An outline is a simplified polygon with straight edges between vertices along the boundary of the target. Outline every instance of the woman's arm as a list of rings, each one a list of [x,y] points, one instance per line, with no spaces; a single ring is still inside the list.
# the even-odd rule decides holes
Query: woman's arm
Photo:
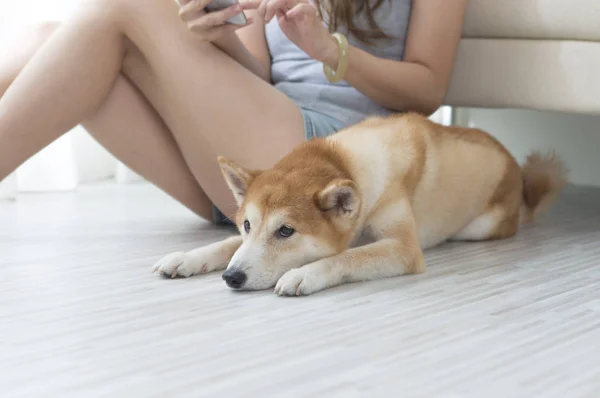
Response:
[[[211,42],[239,63],[266,81],[270,81],[270,72],[271,62],[265,36],[265,26],[255,10],[259,7],[261,0],[240,0],[238,6],[234,6],[208,14],[204,12],[206,5],[212,0],[178,0],[180,7],[180,18],[187,24],[188,29],[198,34],[203,40]],[[248,24],[244,26],[233,25],[225,22],[230,18],[244,11],[248,19]]]
[[[252,23],[234,33],[225,36],[214,42],[221,49],[238,62],[266,81],[270,83],[271,59],[266,39],[265,30],[265,25],[260,17],[255,10],[246,10],[245,13]]]
[[[380,105],[399,111],[404,110],[430,114],[436,111],[442,103],[448,87],[461,34],[464,14],[467,0],[414,0],[403,62],[381,59],[354,47],[349,47],[349,67],[344,80]],[[333,37],[329,49],[320,60],[335,70],[338,62],[338,48],[337,42]]]
[[[271,57],[266,38],[265,25],[255,9],[246,12],[246,15],[254,21],[252,24],[242,29],[237,32],[238,36],[243,44],[247,49],[261,65],[262,68],[266,71],[267,77],[265,80],[270,81]]]

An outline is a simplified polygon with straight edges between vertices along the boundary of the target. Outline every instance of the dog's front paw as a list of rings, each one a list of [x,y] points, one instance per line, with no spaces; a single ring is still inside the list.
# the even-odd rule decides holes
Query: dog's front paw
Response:
[[[324,289],[326,286],[323,275],[321,275],[309,266],[307,266],[300,268],[291,270],[284,274],[278,281],[274,290],[275,293],[281,296],[294,296],[309,295]]]
[[[172,278],[181,277],[188,277],[199,274],[208,272],[206,261],[203,263],[197,259],[183,252],[175,252],[164,257],[154,265],[152,271],[166,277]]]

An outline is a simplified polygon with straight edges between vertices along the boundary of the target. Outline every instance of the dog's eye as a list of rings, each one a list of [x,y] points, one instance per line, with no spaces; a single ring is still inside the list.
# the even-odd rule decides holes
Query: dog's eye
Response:
[[[295,232],[295,230],[294,229],[287,226],[282,226],[278,231],[278,235],[283,238],[288,238],[292,236]]]
[[[244,223],[244,229],[246,233],[249,233],[251,229],[251,228],[250,224],[248,220],[245,220]]]

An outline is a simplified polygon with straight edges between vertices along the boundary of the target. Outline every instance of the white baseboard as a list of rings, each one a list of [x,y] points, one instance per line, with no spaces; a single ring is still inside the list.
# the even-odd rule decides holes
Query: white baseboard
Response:
[[[117,161],[110,153],[93,139],[82,126],[78,126],[69,133],[71,137],[73,148],[73,154],[77,170],[78,183],[80,184],[105,180],[115,176]]]
[[[19,192],[49,192],[72,191],[78,186],[78,179],[75,160],[73,154],[73,147],[70,135],[64,135],[45,148],[22,165],[17,171],[17,181]]]
[[[0,200],[6,200],[15,199],[17,190],[17,184],[16,175],[13,173],[6,178],[0,182]]]
[[[144,181],[144,179],[121,162],[118,162],[116,172],[115,178],[118,184],[127,184],[139,182]]]

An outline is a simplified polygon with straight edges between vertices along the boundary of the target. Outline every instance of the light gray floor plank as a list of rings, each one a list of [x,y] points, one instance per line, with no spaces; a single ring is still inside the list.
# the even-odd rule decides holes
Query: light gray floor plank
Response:
[[[144,184],[129,186],[104,185],[83,188],[75,194],[25,195],[16,202],[0,203],[0,397],[274,397],[353,397],[357,396],[440,397],[600,397],[600,189],[570,188],[552,214],[510,240],[487,243],[453,243],[430,251],[426,255],[429,266],[427,274],[345,286],[304,298],[279,298],[270,292],[236,293],[228,290],[218,274],[184,280],[165,280],[149,274],[153,262],[168,252],[195,247],[227,236],[233,232],[205,224],[153,187]]]

